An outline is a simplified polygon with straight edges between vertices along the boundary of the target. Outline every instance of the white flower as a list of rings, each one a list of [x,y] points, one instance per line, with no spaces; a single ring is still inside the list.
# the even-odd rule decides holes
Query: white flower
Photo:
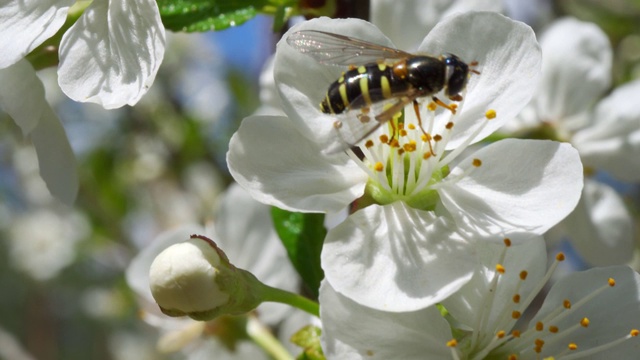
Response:
[[[0,70],[0,108],[10,115],[22,131],[24,136],[30,138],[34,145],[38,158],[40,174],[52,195],[69,205],[74,202],[78,189],[77,172],[74,155],[63,127],[53,110],[46,101],[43,85],[30,64],[24,59],[8,67]]]
[[[513,247],[483,243],[478,247],[480,263],[471,281],[458,292],[442,302],[444,318],[436,307],[408,313],[387,313],[364,307],[338,294],[325,282],[321,288],[321,318],[323,325],[324,349],[328,359],[478,359],[633,359],[638,345],[638,327],[640,323],[640,276],[631,269],[624,266],[594,269],[565,277],[552,287],[542,305],[526,325],[523,321],[524,311],[536,311],[532,304],[562,257],[560,253],[551,269],[546,271],[546,253],[544,241],[539,237]]]
[[[92,2],[72,27],[66,31],[60,43],[59,55],[59,85],[71,99],[82,102],[94,102],[108,109],[135,104],[146,92],[153,82],[164,55],[165,34],[156,1],[150,0],[131,1],[123,0],[103,0]],[[0,68],[5,68],[15,63],[56,33],[65,22],[69,8],[75,1],[58,1],[10,0],[0,8],[0,49],[3,53]]]
[[[76,101],[97,103],[107,109],[117,108],[126,105],[134,105],[147,91],[153,82],[164,55],[165,34],[156,1],[152,0],[129,1],[125,0],[104,0],[92,2],[73,26],[64,34],[60,45],[59,85],[68,96]]]
[[[3,2],[0,8],[0,50],[2,56],[0,60],[0,70],[13,65],[56,33],[62,26],[66,20],[69,7],[74,4],[75,0],[9,0]]]
[[[598,169],[606,171],[622,181],[637,182],[640,178],[640,110],[630,99],[640,96],[640,80],[620,86],[604,99],[599,100],[611,83],[612,50],[607,37],[596,25],[568,18],[554,22],[541,38],[543,54],[542,80],[535,96],[518,121],[507,125],[507,131],[540,132],[545,136],[571,143],[578,151],[588,173],[593,173]],[[573,215],[552,234],[553,239],[568,236],[581,255],[591,264],[604,265],[624,263],[631,259],[634,237],[631,215],[624,208],[623,201],[615,191],[606,185],[589,181],[583,192],[583,199]],[[594,201],[594,194],[611,200]],[[612,231],[612,225],[618,230]],[[613,208],[622,205],[621,209]]]
[[[223,197],[214,228],[204,229],[199,226],[186,226],[161,234],[131,262],[126,274],[128,284],[134,289],[144,310],[144,320],[161,329],[164,334],[158,345],[161,351],[168,352],[183,350],[193,359],[205,358],[213,353],[238,359],[245,358],[263,358],[264,353],[254,345],[245,341],[238,341],[232,344],[227,343],[223,331],[235,321],[226,317],[207,322],[197,322],[191,319],[171,318],[161,314],[153,299],[149,287],[149,268],[154,258],[168,246],[183,241],[192,234],[204,234],[211,237],[225,252],[233,264],[250,271],[265,284],[287,290],[296,291],[298,282],[297,277],[273,228],[268,207],[254,201],[239,186],[233,185]],[[289,309],[281,304],[266,303],[259,306],[256,312],[258,321],[273,325],[281,322]],[[235,352],[230,350],[229,345],[237,346]],[[255,321],[253,315],[249,315],[249,322]],[[201,336],[204,334],[213,334],[213,336]]]
[[[386,240],[388,234],[409,229],[417,224],[429,226],[438,222],[434,235],[443,231],[454,234],[460,242],[468,243],[472,237],[503,237],[515,232],[541,234],[567,215],[576,205],[582,185],[582,168],[575,150],[568,145],[545,141],[505,140],[486,146],[462,161],[459,155],[471,144],[481,140],[517,114],[529,100],[536,85],[540,54],[531,28],[494,13],[469,13],[442,21],[426,38],[419,50],[434,54],[450,52],[470,61],[477,60],[481,74],[472,76],[455,114],[448,110],[421,107],[422,124],[428,135],[421,131],[411,105],[405,110],[404,129],[395,121],[397,132],[384,124],[360,148],[365,157],[360,158],[352,151],[332,155],[322,151],[336,142],[335,116],[322,113],[317,104],[324,96],[328,84],[340,77],[340,68],[323,66],[281,41],[276,52],[275,78],[287,116],[257,116],[246,118],[231,141],[227,160],[233,177],[259,201],[294,211],[311,212],[337,212],[354,202],[356,209],[374,204],[363,217],[379,224],[378,228],[366,226],[367,220],[356,218],[351,226],[364,222],[364,233],[351,229],[342,230],[359,238],[350,240],[363,246],[359,256],[337,242],[335,247],[324,246],[322,258],[328,281],[340,292],[379,309],[406,311],[430,305],[455,290],[453,286],[438,294],[413,294],[401,284],[409,279],[427,280],[428,274],[419,266],[396,265],[393,270],[403,268],[408,271],[388,272],[388,261],[372,262],[365,257],[376,252],[375,245]],[[330,31],[388,46],[390,42],[371,24],[354,19],[338,20],[317,19],[293,28],[290,32],[308,29]],[[338,263],[345,265],[358,261],[367,268],[360,279],[364,283],[374,282],[381,273],[394,281],[379,283],[391,285],[386,291],[404,291],[389,297],[395,299],[393,304],[375,297],[357,296],[357,282],[346,278],[346,268],[331,268]],[[424,243],[435,240],[417,234],[385,248],[390,251],[396,247],[419,248],[423,253],[433,245]],[[471,273],[462,266],[452,276],[460,287]],[[406,258],[383,251],[379,256],[402,262]],[[438,220],[436,216],[447,216],[446,220]]]

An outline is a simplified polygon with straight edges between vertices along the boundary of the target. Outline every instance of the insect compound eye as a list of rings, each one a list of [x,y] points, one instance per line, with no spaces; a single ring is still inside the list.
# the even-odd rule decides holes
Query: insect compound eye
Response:
[[[456,56],[451,54],[446,54],[443,60],[446,66],[446,87],[445,94],[450,97],[456,95],[463,91],[468,81],[468,71],[469,73],[468,65]]]

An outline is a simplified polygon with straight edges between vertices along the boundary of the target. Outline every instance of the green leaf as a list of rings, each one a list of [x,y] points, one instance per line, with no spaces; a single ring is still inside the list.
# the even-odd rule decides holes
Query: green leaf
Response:
[[[215,30],[222,30],[234,26],[240,25],[256,16],[257,12],[269,4],[269,0],[157,0],[164,27],[172,31],[201,32]]]
[[[288,253],[289,257],[293,264],[312,294],[317,298],[321,280],[325,277],[320,265],[320,255],[326,232],[324,225],[324,214],[307,214],[291,212],[274,207],[271,212],[275,228]]]

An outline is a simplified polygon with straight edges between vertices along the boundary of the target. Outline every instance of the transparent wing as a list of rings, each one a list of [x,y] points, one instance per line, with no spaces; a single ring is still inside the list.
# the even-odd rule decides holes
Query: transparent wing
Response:
[[[407,95],[395,99],[391,102],[387,101],[375,104],[368,112],[364,113],[360,110],[351,110],[337,116],[334,126],[336,134],[334,141],[326,147],[324,152],[328,154],[332,154],[344,151],[351,147],[359,145],[363,141],[371,138],[378,128],[391,119],[415,99],[415,96]]]
[[[401,59],[413,56],[412,54],[397,49],[391,48],[342,35],[322,31],[312,30],[303,30],[290,34],[287,38],[287,43],[301,53],[309,55],[322,64],[337,65],[344,66],[365,64],[387,59]]]

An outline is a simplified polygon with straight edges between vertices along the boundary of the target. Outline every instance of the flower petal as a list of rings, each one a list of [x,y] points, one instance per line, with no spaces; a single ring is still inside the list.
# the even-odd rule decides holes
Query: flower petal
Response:
[[[501,234],[513,232],[528,232],[541,235],[569,214],[575,207],[580,197],[583,183],[583,171],[577,151],[567,143],[559,143],[550,141],[507,139],[489,145],[481,149],[458,165],[447,178],[454,179],[464,172],[470,172],[459,181],[453,180],[444,183],[439,192],[442,202],[451,215],[460,223],[464,223],[480,234]],[[473,159],[479,159],[483,163],[478,167],[473,166]]]
[[[479,141],[502,126],[505,122],[515,117],[530,100],[538,81],[541,64],[541,52],[533,31],[529,26],[493,12],[472,12],[448,18],[438,24],[426,37],[419,50],[433,54],[452,53],[469,62],[478,61],[477,69],[481,74],[471,74],[464,101],[456,118],[452,138],[447,145],[447,149],[456,148],[464,141],[485,121],[486,110],[494,109],[498,116],[489,122],[487,126],[475,137],[474,142]]]
[[[59,85],[68,96],[76,101],[97,103],[108,109],[117,108],[127,104],[134,105],[147,91],[153,82],[164,55],[165,34],[156,2],[152,0],[129,1],[123,0],[106,0],[92,2],[80,18],[63,36],[60,46]]]
[[[374,25],[358,19],[336,19],[320,18],[307,21],[293,27],[286,33],[278,44],[275,57],[274,76],[282,102],[282,108],[303,135],[321,144],[333,143],[337,135],[334,127],[335,115],[325,114],[320,111],[319,103],[325,98],[329,85],[338,79],[346,67],[324,65],[295,49],[286,42],[287,36],[301,30],[320,30],[353,37],[386,46],[395,47]],[[358,60],[354,58],[354,64],[359,64]]]
[[[640,79],[619,87],[597,105],[592,117],[593,125],[575,134],[573,142],[580,153],[585,165],[604,170],[624,181],[630,181],[637,182],[640,178],[640,109],[635,102],[629,100],[636,98],[640,92]]]
[[[445,344],[453,337],[449,326],[436,307],[430,307],[421,311],[397,313],[385,312],[365,307],[337,293],[325,280],[320,289],[323,350],[328,359],[439,359],[446,360],[451,359],[451,352]]]
[[[44,112],[49,106],[46,101],[44,87],[41,81],[37,76],[35,71],[27,60],[22,60],[5,69],[0,69],[0,106],[6,113],[10,115],[16,124],[21,128],[23,135],[27,136],[36,127]]]
[[[328,157],[323,155],[317,145],[300,134],[287,118],[275,116],[252,116],[244,120],[238,130],[231,139],[227,156],[227,161],[232,177],[258,201],[292,211],[315,212],[338,212],[364,193],[367,175],[344,154]]]
[[[545,243],[543,237],[535,236],[505,249],[505,245],[489,242],[477,242],[479,264],[472,279],[455,294],[444,300],[442,304],[455,319],[463,324],[473,328],[479,324],[479,318],[485,318],[487,329],[497,324],[499,318],[504,318],[504,311],[513,307],[512,297],[517,292],[525,300],[545,274],[547,262],[547,255]],[[504,275],[500,275],[499,282],[495,290],[491,289],[491,282],[496,272],[496,267],[498,263],[504,267],[505,271]],[[527,281],[522,282],[518,274],[523,270],[528,272]],[[505,260],[500,261],[501,253],[506,250]],[[511,328],[506,324],[502,324],[503,328],[507,329]],[[517,321],[513,320],[512,325]]]
[[[502,2],[493,0],[467,0],[445,1],[405,0],[401,2],[395,0],[372,0],[371,5],[371,21],[401,49],[408,51],[414,51],[433,27],[445,17],[458,13],[483,10],[490,11],[500,11],[502,7]]]
[[[0,54],[0,69],[3,69],[17,62],[57,32],[65,22],[69,7],[74,4],[75,0],[5,0],[0,7]]]
[[[544,54],[543,61],[541,82],[535,98],[535,104],[539,118],[552,122],[559,119],[563,119],[587,110],[609,87],[611,81],[612,51],[610,43],[605,33],[595,24],[584,22],[571,18],[564,18],[553,23],[541,38],[540,43]]]
[[[52,195],[67,204],[71,205],[75,200],[79,186],[79,182],[75,157],[72,149],[63,127],[56,115],[51,108],[47,106],[44,110],[42,116],[34,129],[31,133],[31,139],[34,145],[38,158],[40,174]]]
[[[341,224],[329,231],[325,239],[321,260],[327,281],[340,293],[362,305],[385,311],[412,311],[430,306],[452,294],[471,278],[475,260],[472,253],[472,246],[465,237],[456,231],[455,225],[443,217],[436,217],[433,213],[410,208],[401,201],[385,206],[372,205],[351,215]]]
[[[599,345],[603,345],[628,335],[631,329],[637,329],[640,316],[640,275],[627,266],[614,266],[616,267],[594,268],[586,271],[571,274],[558,281],[551,289],[539,311],[530,323],[533,324],[551,319],[561,331],[580,324],[581,320],[586,317],[589,321],[589,328],[581,328],[577,331],[573,332],[571,337],[565,341],[559,341],[549,342],[544,345],[544,354],[555,354],[564,353],[569,341],[578,344],[577,353]],[[593,359],[632,359],[637,357],[638,340],[637,336],[603,352],[599,352]],[[566,309],[563,304],[567,299],[573,304],[589,299],[583,304]],[[611,287],[608,283],[610,278],[615,280],[615,286]],[[563,309],[560,314],[557,309]],[[595,297],[591,296],[597,293]]]
[[[27,60],[22,60],[17,63],[5,69],[0,70],[0,107],[10,115],[22,130],[24,135],[30,137],[34,145],[38,158],[40,174],[52,195],[67,204],[72,204],[76,197],[78,189],[78,176],[76,166],[75,157],[63,127],[58,118],[45,99],[44,86]]]
[[[589,179],[585,179],[584,189],[580,201],[574,211],[558,225],[549,231],[553,234],[567,236],[580,255],[592,265],[597,266],[613,265],[627,263],[632,259],[635,241],[634,236],[633,221],[622,199],[612,187]]]

